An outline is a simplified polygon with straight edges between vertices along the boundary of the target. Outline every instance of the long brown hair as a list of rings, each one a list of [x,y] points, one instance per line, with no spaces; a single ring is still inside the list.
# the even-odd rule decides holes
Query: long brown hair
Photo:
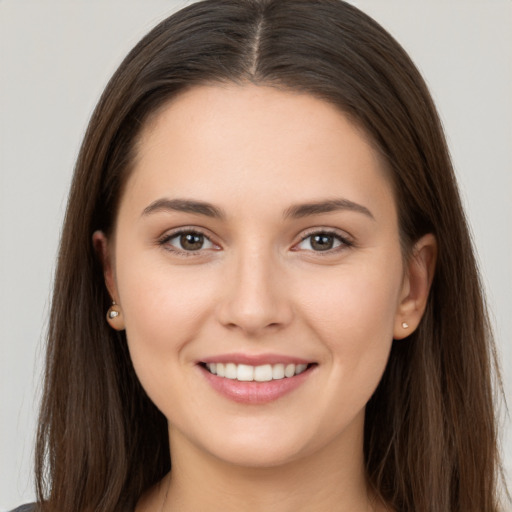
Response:
[[[62,236],[49,325],[45,383],[39,424],[36,469],[39,507],[46,512],[132,510],[141,494],[171,468],[166,421],[141,388],[130,361],[124,334],[111,330],[103,319],[110,300],[104,285],[102,270],[94,253],[91,238],[94,230],[112,231],[120,197],[135,154],[138,136],[147,118],[182,90],[208,82],[256,83],[309,93],[333,104],[364,129],[388,165],[395,192],[404,256],[420,236],[433,232],[439,245],[438,263],[426,312],[418,329],[405,340],[394,342],[386,371],[366,410],[364,448],[368,482],[383,500],[395,511],[434,512],[493,512],[498,509],[497,488],[499,472],[493,387],[496,360],[473,250],[439,118],[425,84],[415,66],[397,42],[371,18],[341,0],[207,0],[190,5],[156,26],[127,56],[107,86],[92,117],[77,161]]]

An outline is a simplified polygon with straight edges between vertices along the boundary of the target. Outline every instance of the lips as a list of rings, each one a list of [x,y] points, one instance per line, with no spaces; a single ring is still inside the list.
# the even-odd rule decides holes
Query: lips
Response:
[[[301,359],[275,355],[254,356],[248,355],[234,354],[208,358],[202,361],[198,365],[207,381],[216,391],[225,397],[238,403],[255,404],[262,404],[277,400],[295,389],[305,382],[318,364]]]

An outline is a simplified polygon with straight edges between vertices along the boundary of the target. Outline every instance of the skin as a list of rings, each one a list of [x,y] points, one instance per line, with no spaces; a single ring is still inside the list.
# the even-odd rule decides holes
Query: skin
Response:
[[[364,476],[363,433],[365,407],[384,371],[393,338],[405,338],[417,327],[424,310],[435,265],[436,243],[430,234],[419,240],[407,265],[401,253],[395,201],[386,170],[364,134],[331,105],[312,96],[255,85],[198,86],[174,99],[143,128],[134,169],[126,184],[112,238],[97,231],[93,240],[103,261],[106,284],[121,314],[109,321],[114,329],[126,329],[130,353],[139,379],[152,400],[168,419],[173,471],[140,500],[137,511],[179,510],[314,511],[359,511],[384,509],[369,494]],[[303,358],[316,364],[300,387],[270,403],[257,405],[234,402],[211,388],[197,363],[204,358],[232,352],[247,354],[271,353]],[[162,198],[206,201],[224,212],[221,219],[197,213],[160,209],[144,214],[149,205]],[[347,208],[296,217],[283,215],[291,206],[334,199],[348,200],[367,209],[370,214]],[[207,236],[201,250],[186,252],[174,231],[185,226]],[[309,235],[328,232],[334,248],[320,252]]]

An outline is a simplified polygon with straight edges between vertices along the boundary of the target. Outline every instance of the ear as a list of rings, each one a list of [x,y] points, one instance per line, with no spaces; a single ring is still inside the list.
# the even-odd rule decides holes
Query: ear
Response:
[[[93,246],[97,256],[101,263],[106,287],[112,299],[112,304],[107,313],[107,321],[111,327],[117,330],[122,330],[125,328],[124,321],[118,295],[113,265],[113,256],[106,235],[101,231],[95,231],[92,238]]]
[[[394,335],[394,339],[402,339],[410,335],[418,327],[425,310],[434,274],[437,257],[437,242],[433,234],[427,234],[420,239],[414,246],[410,257],[408,261],[401,292],[400,302],[398,306],[395,318]]]

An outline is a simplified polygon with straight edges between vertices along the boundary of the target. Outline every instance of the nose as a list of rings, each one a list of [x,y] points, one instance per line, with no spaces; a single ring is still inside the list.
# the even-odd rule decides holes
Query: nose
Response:
[[[247,251],[252,254],[239,255],[229,269],[223,294],[217,309],[218,320],[225,327],[232,330],[239,330],[247,336],[254,337],[259,337],[267,333],[283,329],[292,322],[293,312],[292,303],[288,288],[285,284],[284,272],[276,258],[256,251]]]

